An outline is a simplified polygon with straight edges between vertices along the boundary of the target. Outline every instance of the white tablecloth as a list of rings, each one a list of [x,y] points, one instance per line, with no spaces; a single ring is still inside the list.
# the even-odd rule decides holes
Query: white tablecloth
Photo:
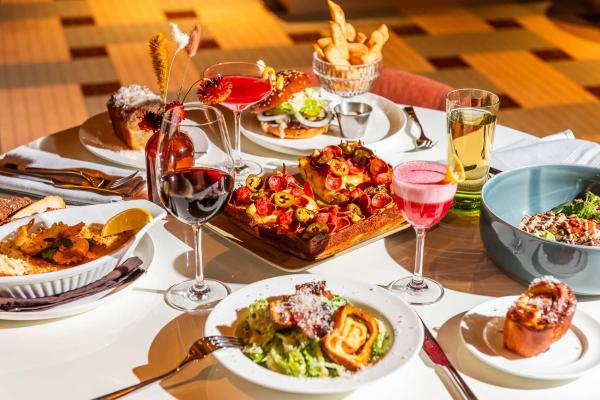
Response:
[[[59,320],[34,322],[0,322],[0,399],[87,399],[138,382],[174,367],[183,357],[191,343],[202,335],[205,316],[179,313],[165,304],[162,297],[164,290],[173,284],[193,276],[193,270],[186,267],[191,251],[191,231],[169,218],[164,227],[161,223],[150,232],[156,251],[149,272],[135,288],[118,301],[84,314]],[[447,290],[445,297],[438,304],[418,307],[418,312],[438,338],[479,399],[541,399],[600,399],[599,369],[573,382],[548,383],[518,378],[495,370],[476,360],[459,343],[458,324],[461,314],[489,297],[461,291]],[[264,389],[234,376],[209,357],[171,379],[130,395],[130,399],[163,399],[168,398],[226,400],[248,399],[279,400],[308,398]],[[329,399],[451,399],[444,371],[432,367],[422,352],[404,368],[381,381],[350,393],[312,398]],[[399,265],[403,257],[391,257],[400,251],[401,242],[393,238],[380,241],[320,265],[311,272],[347,277],[377,284],[386,284],[396,278],[410,274],[413,265]],[[208,233],[203,243],[206,276],[227,282],[234,289],[257,280],[282,274]],[[430,137],[440,142],[434,149],[416,153],[397,153],[390,145],[381,155],[392,163],[412,159],[444,160],[446,156],[446,132],[444,114],[434,110],[417,110]],[[77,144],[76,129],[36,142],[36,146],[54,149],[64,155],[96,160]],[[498,149],[519,141],[536,141],[535,137],[498,125],[493,148]],[[600,320],[600,301],[581,301],[578,307]],[[246,151],[274,162],[272,153],[244,141]]]

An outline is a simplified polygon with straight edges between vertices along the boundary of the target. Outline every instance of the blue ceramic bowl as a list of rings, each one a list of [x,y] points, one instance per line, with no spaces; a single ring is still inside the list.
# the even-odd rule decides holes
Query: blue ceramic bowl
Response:
[[[520,230],[517,227],[523,216],[547,211],[558,205],[571,200],[591,181],[600,181],[600,168],[576,165],[540,165],[521,168],[501,173],[488,181],[482,191],[482,201],[480,223],[480,234],[489,257],[510,276],[527,285],[533,278],[545,275],[552,275],[568,284],[578,295],[600,295],[600,247],[581,246],[549,241]]]

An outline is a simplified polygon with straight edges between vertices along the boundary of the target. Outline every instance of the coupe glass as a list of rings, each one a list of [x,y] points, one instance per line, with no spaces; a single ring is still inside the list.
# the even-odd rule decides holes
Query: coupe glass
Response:
[[[226,62],[213,65],[205,70],[204,77],[209,78],[213,78],[220,75],[223,80],[232,84],[232,92],[225,102],[220,103],[224,106],[233,111],[235,132],[235,160],[236,178],[240,181],[245,181],[246,177],[251,174],[258,175],[262,173],[262,167],[257,163],[253,161],[242,159],[241,152],[241,112],[250,106],[266,98],[271,92],[272,87],[268,79],[262,79],[262,68],[257,63],[241,62]]]
[[[395,199],[404,217],[413,227],[416,233],[416,256],[413,276],[394,281],[387,288],[411,304],[418,305],[435,303],[443,296],[444,290],[442,285],[433,279],[423,277],[424,240],[427,230],[439,222],[447,213],[452,205],[457,186],[453,183],[447,183],[443,181],[446,173],[446,167],[438,163],[426,161],[411,161],[399,165],[393,169],[393,184]]]
[[[169,288],[165,295],[166,303],[179,310],[186,311],[210,310],[219,301],[231,292],[226,285],[219,281],[204,278],[201,248],[202,225],[216,216],[224,209],[230,197],[234,184],[235,177],[233,156],[224,117],[217,108],[199,103],[186,103],[183,116],[181,107],[165,111],[159,136],[155,169],[156,185],[161,202],[174,217],[193,228],[195,248],[195,279],[182,282]],[[193,155],[185,154],[191,159],[182,166],[180,146],[183,137],[193,149]]]

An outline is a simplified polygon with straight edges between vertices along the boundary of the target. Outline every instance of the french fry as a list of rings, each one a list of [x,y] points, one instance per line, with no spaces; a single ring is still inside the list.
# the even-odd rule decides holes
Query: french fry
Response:
[[[376,30],[372,32],[370,37],[367,43],[368,48],[371,49],[377,45],[383,45],[384,39],[383,33],[377,30]]]
[[[356,30],[352,24],[348,23],[346,23],[345,26],[345,36],[347,40],[347,41],[352,42],[355,40],[356,36]]]
[[[381,42],[377,42],[377,43],[373,45],[374,46],[370,48],[369,53],[367,57],[367,63],[371,63],[377,61],[382,55],[382,46]]]
[[[342,8],[337,4],[330,0],[328,0],[328,5],[331,16],[334,22],[335,22],[340,25],[341,28],[343,32],[345,32],[346,26],[346,21],[344,12]]]
[[[364,33],[360,32],[358,32],[355,37],[354,41],[355,43],[359,43],[363,44],[367,41],[367,37]]]
[[[316,43],[314,43],[313,46],[315,52],[318,58],[322,60],[326,61],[325,53],[324,52],[322,48]]]
[[[367,55],[369,53],[369,49],[365,44],[357,43],[349,43],[348,46],[349,51],[350,55],[361,56]]]
[[[323,37],[319,39],[318,38],[317,43],[319,47],[324,48],[328,45],[332,43],[332,38],[330,37]]]
[[[346,66],[350,65],[348,58],[343,56],[338,49],[334,44],[330,44],[323,49],[325,55],[328,61],[332,64],[337,65]]]
[[[389,37],[389,32],[388,28],[386,24],[381,24],[377,29],[377,31],[381,32],[383,36],[383,44],[388,41]]]
[[[344,60],[348,60],[349,56],[348,45],[344,34],[340,25],[336,22],[330,21],[331,37],[332,35],[333,44],[344,59]]]

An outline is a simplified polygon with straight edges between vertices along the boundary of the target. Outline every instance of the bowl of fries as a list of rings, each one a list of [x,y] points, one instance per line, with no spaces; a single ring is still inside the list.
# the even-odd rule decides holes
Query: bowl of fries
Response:
[[[369,91],[379,75],[382,68],[383,61],[382,48],[389,38],[389,32],[387,27],[384,23],[368,36],[362,32],[357,32],[354,26],[346,21],[343,9],[333,1],[328,1],[329,9],[333,20],[330,23],[330,36],[320,38],[314,44],[313,69],[323,88],[327,91],[342,97],[349,98]]]

